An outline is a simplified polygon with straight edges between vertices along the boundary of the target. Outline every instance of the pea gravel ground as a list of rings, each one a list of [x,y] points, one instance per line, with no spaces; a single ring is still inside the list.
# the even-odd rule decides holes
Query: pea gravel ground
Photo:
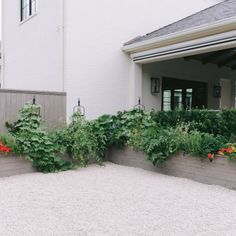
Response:
[[[217,186],[210,186],[179,178],[171,177],[138,169],[106,163],[104,167],[93,165],[87,168],[55,174],[46,174],[36,173],[0,179],[0,236],[11,235],[18,236],[31,235],[35,236],[56,235],[74,235],[79,236],[96,235],[121,236],[138,235],[142,236],[175,235],[187,236],[198,235],[215,236],[236,235],[236,191],[231,190]]]

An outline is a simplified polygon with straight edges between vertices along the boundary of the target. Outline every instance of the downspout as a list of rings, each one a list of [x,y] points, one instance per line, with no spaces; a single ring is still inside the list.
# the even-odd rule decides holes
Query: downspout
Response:
[[[61,59],[62,66],[61,70],[62,68],[61,74],[62,72],[62,91],[65,92],[65,0],[60,0],[62,1],[61,4],[62,9],[61,10],[62,17],[61,20],[62,21],[61,24],[61,54],[62,52]]]
[[[1,84],[0,88],[4,88],[5,86],[5,51],[4,34],[4,17],[5,19],[4,14],[4,0],[2,0],[1,3],[1,80]]]

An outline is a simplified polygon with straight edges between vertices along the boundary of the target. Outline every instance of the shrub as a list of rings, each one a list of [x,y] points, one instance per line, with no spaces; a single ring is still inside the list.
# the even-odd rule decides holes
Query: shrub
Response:
[[[87,121],[83,115],[79,112],[74,112],[71,118],[71,123],[67,126],[62,127],[50,133],[50,138],[54,145],[57,153],[63,154],[67,153],[72,159],[73,163],[79,166],[86,166],[89,162],[94,161],[100,164],[103,160],[105,156],[105,152],[112,141],[113,133],[113,123],[112,116],[104,115],[95,120],[91,121]]]
[[[72,118],[72,122],[69,126],[68,131],[69,129],[69,135],[71,139],[71,144],[70,142],[69,150],[71,151],[73,159],[77,161],[79,165],[81,165],[86,166],[89,162],[91,160],[95,160],[99,162],[100,160],[97,151],[97,143],[96,136],[93,134],[90,122],[86,121],[83,116],[79,113],[77,112],[78,113],[74,113]]]
[[[206,157],[208,153],[212,153],[216,154],[224,145],[227,141],[225,137],[218,135],[219,136],[214,136],[211,134],[205,133],[201,135],[203,136],[202,137],[201,148],[198,154],[199,156]]]
[[[171,155],[175,153],[178,150],[179,146],[179,135],[177,130],[172,128],[156,128],[158,127],[154,125],[152,126],[151,126],[142,133],[142,139],[141,143],[140,148],[148,157],[148,161],[149,160],[155,165],[162,163]]]
[[[220,123],[220,134],[221,134],[226,137],[230,137],[232,142],[236,141],[236,136],[235,138],[236,132],[235,134],[236,126],[236,109],[230,109],[228,110],[223,110],[220,112],[221,116]]]
[[[227,141],[227,139],[221,135],[215,134],[208,133],[203,131],[211,129],[210,127],[213,120],[220,115],[216,112],[202,111],[199,110],[190,112],[186,111],[182,111],[150,113],[138,110],[134,110],[129,112],[118,113],[118,115],[113,117],[114,124],[113,129],[114,134],[112,143],[119,147],[129,146],[135,148],[141,149],[148,157],[149,160],[155,165],[163,162],[171,155],[178,151],[183,151],[194,156],[207,157],[209,152],[216,153]],[[213,127],[213,130],[217,130],[218,124]],[[155,119],[159,116],[163,117],[160,119]],[[200,123],[203,119],[205,123]]]
[[[98,120],[92,121],[85,120],[84,116],[80,112],[76,112],[72,114],[71,122],[67,128],[61,133],[59,134],[64,135],[64,143],[66,150],[72,157],[76,164],[80,166],[86,166],[89,162],[94,161],[101,163],[103,159],[105,151],[107,147],[108,138],[107,134],[105,117]],[[106,118],[109,120],[109,117]]]
[[[235,139],[236,119],[236,109],[231,109],[229,110],[223,110],[218,112],[214,111],[206,110],[187,110],[165,111],[160,111],[152,113],[152,117],[154,121],[162,127],[172,127],[174,128],[183,123],[190,125],[191,130],[197,130],[201,132],[216,135],[221,135],[227,138]]]
[[[201,146],[202,140],[202,136],[200,132],[195,130],[196,131],[191,131],[189,132],[184,130],[180,133],[179,138],[179,150],[181,150],[188,154],[190,154],[194,156],[198,156],[202,148]]]
[[[41,117],[39,113],[39,106],[32,104],[26,104],[20,111],[20,119],[10,128],[10,132],[14,137],[21,153],[27,156],[33,162],[33,166],[37,168],[37,170],[47,173],[48,172],[53,172],[70,169],[71,168],[71,164],[62,160],[56,156],[55,152],[56,150],[47,133],[43,130]]]
[[[66,124],[64,127],[57,128],[56,130],[52,131],[49,133],[49,137],[52,143],[54,144],[55,152],[59,154],[63,154],[68,153],[70,156],[71,154],[69,149],[68,151],[68,147],[70,143],[70,139],[67,127],[66,128]]]
[[[137,109],[130,111],[119,112],[115,116],[104,115],[92,121],[85,120],[84,116],[79,112],[75,112],[72,116],[71,123],[67,126],[62,127],[49,134],[44,131],[41,118],[38,111],[39,109],[38,105],[26,104],[20,112],[20,119],[12,125],[8,124],[9,130],[13,137],[12,144],[16,143],[17,150],[21,153],[27,155],[32,160],[35,167],[39,170],[45,172],[53,172],[72,168],[71,163],[64,161],[57,157],[57,154],[63,154],[66,152],[73,158],[73,164],[81,166],[86,166],[89,162],[94,161],[101,163],[109,146],[113,145],[120,148],[127,146],[140,150],[147,155],[149,160],[155,165],[164,162],[171,155],[180,150],[195,156],[205,157],[209,154],[217,153],[222,147],[226,143],[233,137],[234,131],[232,128],[236,128],[236,110],[213,112],[204,110],[157,112],[147,112]],[[11,140],[9,135],[9,139],[7,142]]]
[[[112,116],[108,115],[104,115],[95,120],[90,122],[91,127],[91,131],[96,138],[96,140],[97,148],[96,146],[97,152],[98,154],[101,159],[104,159],[106,150],[107,150],[110,145],[112,144],[113,140],[113,120]]]
[[[113,116],[113,137],[112,144],[116,146],[121,148],[127,145],[132,147],[135,148],[139,148],[141,143],[141,135],[144,130],[151,126],[155,125],[149,113],[142,110],[137,109],[133,109],[135,110],[129,111],[119,112],[117,116]]]

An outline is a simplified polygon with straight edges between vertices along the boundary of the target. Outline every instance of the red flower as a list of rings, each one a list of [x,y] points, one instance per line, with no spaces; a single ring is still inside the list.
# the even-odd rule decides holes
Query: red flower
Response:
[[[1,152],[5,153],[9,153],[12,149],[5,146],[4,146],[2,142],[0,140],[0,154]]]
[[[208,158],[211,162],[214,158],[214,155],[210,153],[208,153]]]

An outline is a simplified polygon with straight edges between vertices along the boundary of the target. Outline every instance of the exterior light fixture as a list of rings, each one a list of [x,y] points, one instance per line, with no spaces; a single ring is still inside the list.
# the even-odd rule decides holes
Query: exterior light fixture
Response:
[[[214,85],[213,90],[213,94],[215,98],[221,98],[221,86],[219,85]]]
[[[151,93],[155,95],[156,94],[160,92],[160,78],[151,78]]]

